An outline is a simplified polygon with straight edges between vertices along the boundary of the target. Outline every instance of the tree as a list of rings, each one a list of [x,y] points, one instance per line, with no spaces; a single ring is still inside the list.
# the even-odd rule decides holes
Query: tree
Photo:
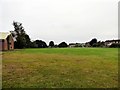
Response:
[[[47,45],[44,41],[40,40],[37,40],[35,41],[37,48],[46,48],[47,46]]]
[[[14,22],[13,20],[14,31],[11,31],[12,35],[15,39],[15,48],[23,48],[30,47],[30,44],[31,42],[29,37],[24,30],[23,25],[22,27],[22,23],[18,22]]]
[[[54,42],[52,41],[50,41],[49,44],[50,47],[54,47]]]
[[[68,47],[67,43],[66,42],[62,42],[57,46],[60,47]]]
[[[92,46],[95,45],[97,43],[97,39],[95,38],[93,39],[88,43]]]
[[[29,48],[31,44],[31,43],[29,35],[26,34],[25,36],[26,42],[26,46],[24,47]]]
[[[105,43],[102,41],[103,42],[99,41],[98,42],[93,44],[93,47],[105,47]]]
[[[15,41],[15,48],[21,48],[19,49],[24,48],[25,48],[26,44],[26,42],[25,37],[22,37],[21,35],[16,38],[17,41]]]
[[[38,46],[35,41],[34,41],[30,43],[30,48],[38,48]]]

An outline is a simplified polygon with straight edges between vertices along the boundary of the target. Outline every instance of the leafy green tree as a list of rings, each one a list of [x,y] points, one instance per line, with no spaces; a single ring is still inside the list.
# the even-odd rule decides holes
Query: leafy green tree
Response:
[[[41,40],[38,40],[34,41],[36,44],[37,48],[47,48],[47,44],[43,41]]]
[[[49,42],[49,47],[54,47],[54,42],[52,41]]]
[[[32,43],[31,41],[30,48],[38,48],[38,46],[34,40]]]
[[[14,22],[13,20],[14,31],[11,31],[12,34],[15,40],[15,48],[23,48],[30,47],[30,44],[31,42],[29,37],[24,30],[24,26],[23,28],[22,23],[18,22]]]
[[[96,42],[97,44],[97,39],[95,38],[93,39],[88,43],[92,46],[95,46]]]
[[[31,43],[29,35],[25,34],[27,35],[25,35],[26,43],[25,47],[28,48],[30,47]]]
[[[67,43],[66,42],[62,42],[57,46],[60,47],[68,47]]]

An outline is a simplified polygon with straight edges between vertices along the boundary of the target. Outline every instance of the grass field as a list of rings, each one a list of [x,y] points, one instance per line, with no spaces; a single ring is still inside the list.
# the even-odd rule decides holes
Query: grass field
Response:
[[[2,64],[3,69],[2,73],[3,79],[3,88],[31,88],[113,88],[118,87],[118,49],[116,48],[47,48],[45,49],[26,49],[10,51],[3,52],[3,66]]]

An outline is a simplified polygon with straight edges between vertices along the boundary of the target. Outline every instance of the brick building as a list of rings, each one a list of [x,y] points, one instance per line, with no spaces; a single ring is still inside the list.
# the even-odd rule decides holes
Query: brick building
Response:
[[[0,32],[0,50],[13,50],[14,48],[14,40],[10,32]]]

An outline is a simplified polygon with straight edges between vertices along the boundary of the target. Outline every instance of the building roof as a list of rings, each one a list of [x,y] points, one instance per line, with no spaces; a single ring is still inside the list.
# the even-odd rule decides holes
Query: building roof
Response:
[[[9,36],[8,35],[12,34],[9,32],[0,32],[0,39],[5,39]]]
[[[120,39],[116,39],[118,40],[107,40],[104,42],[109,42],[120,41]]]

